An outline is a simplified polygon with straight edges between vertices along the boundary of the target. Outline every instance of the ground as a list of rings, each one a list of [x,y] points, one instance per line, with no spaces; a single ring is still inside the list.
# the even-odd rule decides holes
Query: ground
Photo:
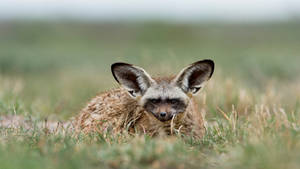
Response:
[[[300,66],[300,24],[296,21],[277,23],[226,24],[222,23],[182,24],[153,22],[147,23],[105,23],[62,21],[8,21],[0,23],[0,164],[0,168],[6,169],[19,168],[137,168],[230,168],[295,169],[300,167]],[[84,107],[88,100],[99,92],[118,86],[111,75],[110,66],[113,62],[120,61],[132,63],[144,67],[151,75],[164,75],[175,74],[188,64],[201,59],[213,59],[216,64],[215,73],[208,85],[197,97],[201,112],[205,114],[207,134],[200,140],[176,137],[166,138],[150,138],[146,136],[133,136],[105,137],[96,133],[88,135],[77,135],[60,127],[50,131],[44,128],[50,124],[67,121],[76,115]],[[12,119],[27,123],[17,128],[9,125]]]

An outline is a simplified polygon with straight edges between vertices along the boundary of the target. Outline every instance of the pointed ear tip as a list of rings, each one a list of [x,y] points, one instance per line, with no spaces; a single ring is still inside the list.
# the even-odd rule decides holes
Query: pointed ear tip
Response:
[[[128,66],[132,66],[134,65],[122,62],[115,62],[117,63],[113,63],[111,66],[111,71],[114,75],[114,72],[117,67]]]
[[[207,59],[205,60],[204,61],[214,66],[214,61],[210,59]]]
[[[115,62],[117,63],[113,63],[111,66],[111,71],[114,78],[118,83],[120,83],[118,78],[117,77],[115,73],[115,69],[118,67],[125,66],[132,66],[132,65],[127,63],[121,62]]]
[[[123,66],[132,66],[132,65],[127,63],[121,62],[115,62],[117,63],[113,63],[111,66],[112,69],[116,68],[114,67]]]
[[[211,78],[214,72],[215,64],[213,60],[208,59],[203,61],[205,61],[205,62],[209,64],[211,68],[211,72],[209,76],[209,78]]]
[[[199,64],[206,63],[210,65],[212,67],[214,67],[214,61],[210,59],[203,59],[205,60],[201,60],[194,63],[195,64]]]
[[[194,63],[191,65],[203,64],[204,63],[209,65],[212,69],[213,70],[214,70],[215,64],[213,60],[209,59],[204,59],[206,60],[201,60]]]
[[[210,73],[209,78],[213,75],[214,71],[215,65],[214,61],[210,59],[203,59],[205,60],[201,60],[199,61],[194,63],[193,65],[200,64],[204,64],[202,63],[208,64],[211,68],[211,75]]]
[[[203,60],[210,65],[212,69],[212,73],[214,70],[215,64],[213,60],[207,59],[208,60]]]

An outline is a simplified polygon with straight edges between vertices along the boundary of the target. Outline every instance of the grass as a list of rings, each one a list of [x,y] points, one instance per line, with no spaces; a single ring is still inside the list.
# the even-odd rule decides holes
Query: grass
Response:
[[[17,168],[163,168],[246,168],[278,169],[285,168],[295,169],[300,167],[300,81],[299,77],[300,49],[300,24],[296,22],[257,24],[198,24],[190,25],[155,23],[100,23],[54,22],[32,22],[10,21],[12,22],[0,22],[0,121],[7,117],[18,115],[33,127],[10,128],[0,127],[0,168],[6,169]],[[75,134],[67,130],[59,130],[49,133],[41,124],[46,118],[50,121],[65,121],[76,115],[89,99],[101,91],[117,86],[110,73],[110,64],[117,61],[123,61],[140,65],[154,75],[176,73],[185,65],[204,58],[210,58],[216,61],[216,72],[205,90],[197,97],[201,112],[205,114],[207,133],[202,140],[194,140],[190,138],[150,138],[146,136],[134,136],[104,137],[96,133],[87,136]]]

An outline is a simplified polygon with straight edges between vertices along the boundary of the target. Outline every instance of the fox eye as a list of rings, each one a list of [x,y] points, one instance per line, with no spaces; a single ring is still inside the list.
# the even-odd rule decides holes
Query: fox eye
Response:
[[[158,104],[160,101],[160,99],[149,99],[149,101],[153,104]]]
[[[171,99],[170,98],[169,103],[174,104],[178,104],[179,102],[179,100],[177,99]]]

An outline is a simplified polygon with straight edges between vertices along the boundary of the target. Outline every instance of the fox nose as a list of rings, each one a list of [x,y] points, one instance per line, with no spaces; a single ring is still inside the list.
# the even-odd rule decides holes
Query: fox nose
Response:
[[[167,116],[166,115],[166,112],[160,112],[160,116],[163,117]]]

